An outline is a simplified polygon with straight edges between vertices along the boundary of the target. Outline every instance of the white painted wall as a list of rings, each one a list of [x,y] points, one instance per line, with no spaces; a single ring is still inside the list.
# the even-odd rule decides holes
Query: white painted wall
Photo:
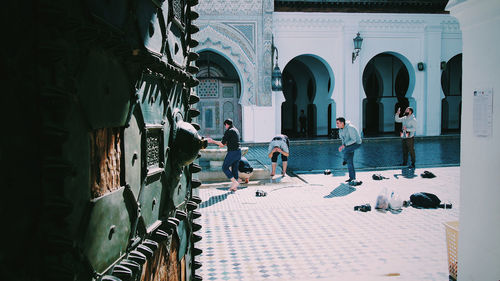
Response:
[[[496,50],[500,44],[500,1],[494,0],[451,0],[447,7],[451,14],[459,19],[462,31],[463,45],[463,103],[461,149],[461,179],[459,227],[458,270],[458,280],[467,280],[496,281],[500,280],[500,205],[498,201],[500,197],[500,86],[500,53]],[[473,91],[477,89],[489,89],[493,89],[493,124],[491,137],[475,137],[473,129]]]
[[[272,106],[268,107],[257,106],[253,105],[249,106],[242,106],[242,139],[246,142],[269,142],[276,135],[281,133],[281,121],[279,117],[281,114],[281,105],[285,100],[282,91],[272,91]]]
[[[444,14],[423,15],[419,14],[382,14],[306,13],[274,12],[273,20],[274,44],[278,47],[280,56],[279,65],[282,70],[289,61],[298,56],[308,54],[322,58],[325,65],[335,77],[335,86],[332,93],[332,97],[336,105],[334,117],[343,116],[359,128],[362,128],[362,101],[366,97],[361,82],[362,74],[367,63],[376,55],[387,52],[395,55],[403,61],[408,69],[410,77],[410,84],[408,98],[415,109],[419,124],[417,135],[439,135],[441,128],[441,100],[443,96],[440,81],[440,61],[447,61],[455,55],[461,53],[461,35],[458,23],[454,17]],[[353,39],[358,31],[364,39],[361,52],[354,65],[351,60],[351,54],[353,50]],[[423,72],[417,70],[417,62],[425,63],[426,68]]]
[[[274,135],[282,134],[281,133],[281,126],[282,128],[281,120],[282,110],[281,106],[285,100],[285,98],[282,91],[272,91],[273,98],[272,103],[274,113],[275,111],[274,122],[274,127],[275,125],[274,131]],[[268,139],[271,140],[271,138]]]

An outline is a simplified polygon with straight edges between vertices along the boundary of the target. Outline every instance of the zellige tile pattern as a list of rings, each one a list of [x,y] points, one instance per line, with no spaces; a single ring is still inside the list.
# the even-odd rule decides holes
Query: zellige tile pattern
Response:
[[[354,187],[344,184],[345,177],[319,174],[298,174],[302,180],[296,177],[286,177],[278,183],[262,182],[251,184],[233,194],[228,192],[225,185],[199,189],[202,201],[199,210],[203,215],[199,220],[203,227],[200,234],[204,237],[196,246],[204,251],[197,259],[204,265],[196,272],[206,280],[423,280],[448,280],[447,255],[444,222],[458,220],[460,167],[425,168],[438,176],[432,180],[418,176],[425,170],[416,168],[415,177],[402,177],[402,170],[388,170],[379,172],[389,179],[376,181],[371,178],[373,171],[358,172],[358,179],[363,181],[362,185]],[[441,199],[453,203],[453,209],[428,209],[404,208],[400,213],[380,212],[373,209],[377,195],[384,189],[393,190],[402,198],[407,200],[412,193],[424,191],[434,193]],[[354,211],[353,206],[370,203],[373,211],[365,213]],[[254,197],[257,189],[267,191],[267,197]]]

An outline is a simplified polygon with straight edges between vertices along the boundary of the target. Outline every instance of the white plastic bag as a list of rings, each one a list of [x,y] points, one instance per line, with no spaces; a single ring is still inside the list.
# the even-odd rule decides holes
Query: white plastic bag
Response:
[[[392,191],[390,196],[388,200],[389,206],[390,209],[394,210],[398,210],[402,209],[403,204],[403,200],[401,200],[398,194],[393,191]]]

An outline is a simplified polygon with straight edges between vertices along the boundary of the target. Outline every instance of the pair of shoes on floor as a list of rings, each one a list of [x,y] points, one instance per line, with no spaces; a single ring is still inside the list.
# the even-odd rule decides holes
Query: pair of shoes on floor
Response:
[[[352,179],[350,178],[345,181],[345,182],[349,183],[350,182],[356,179]]]
[[[261,190],[257,190],[256,193],[256,197],[263,197],[267,195],[267,193],[265,191]]]
[[[357,186],[362,184],[362,181],[355,180],[351,180],[353,181],[348,182],[348,185],[353,186]]]

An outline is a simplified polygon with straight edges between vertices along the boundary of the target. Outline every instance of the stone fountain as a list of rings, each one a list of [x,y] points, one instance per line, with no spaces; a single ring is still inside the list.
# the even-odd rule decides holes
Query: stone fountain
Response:
[[[209,166],[211,169],[214,168],[220,168],[223,164],[224,159],[227,153],[227,149],[226,147],[222,148],[211,146],[208,147],[200,150],[201,156],[201,160],[207,161],[209,162]],[[248,152],[249,148],[247,147],[241,147],[242,155],[243,156]]]
[[[227,181],[227,179],[221,168],[223,164],[225,157],[227,153],[227,147],[221,148],[215,146],[211,146],[200,150],[201,157],[200,158],[200,164],[202,167],[202,171],[199,173],[197,175],[200,180],[208,182],[221,181]],[[253,159],[248,159],[254,169],[254,173],[251,180],[260,180],[269,178],[269,170],[265,164]],[[242,156],[245,156],[249,150],[249,147],[242,147]]]

